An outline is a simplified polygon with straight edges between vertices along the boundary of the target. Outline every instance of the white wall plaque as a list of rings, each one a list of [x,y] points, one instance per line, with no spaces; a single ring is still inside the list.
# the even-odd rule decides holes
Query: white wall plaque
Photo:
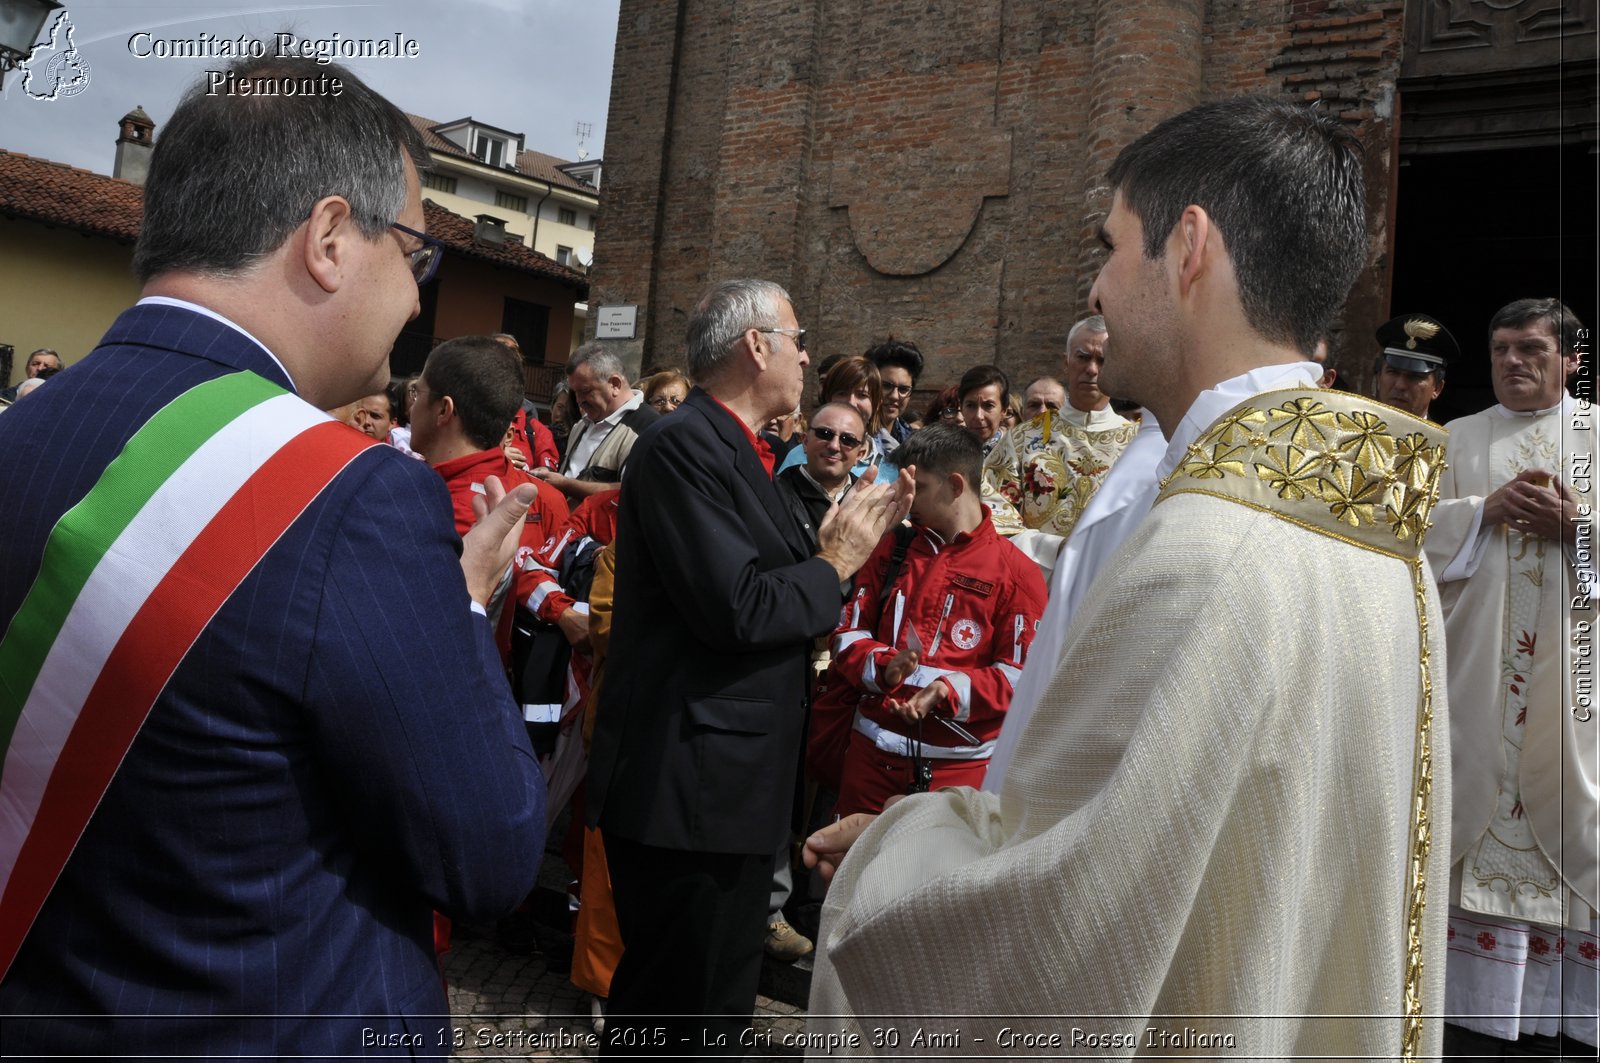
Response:
[[[636,327],[638,307],[634,305],[620,305],[598,307],[595,335],[597,339],[636,339]]]

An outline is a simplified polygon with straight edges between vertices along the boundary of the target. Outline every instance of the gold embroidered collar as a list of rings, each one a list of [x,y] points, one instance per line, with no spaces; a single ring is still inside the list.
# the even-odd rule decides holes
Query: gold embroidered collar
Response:
[[[1310,388],[1294,388],[1261,393],[1239,404],[1200,434],[1171,475],[1163,481],[1157,503],[1180,493],[1200,493],[1233,500],[1327,535],[1407,561],[1418,556],[1444,463],[1446,430],[1391,406],[1348,393]]]

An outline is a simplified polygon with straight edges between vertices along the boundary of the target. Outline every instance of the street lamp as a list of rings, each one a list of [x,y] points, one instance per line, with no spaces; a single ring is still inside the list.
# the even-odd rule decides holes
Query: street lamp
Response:
[[[14,69],[29,56],[49,14],[63,5],[55,0],[0,0],[0,82],[3,82],[5,72]]]

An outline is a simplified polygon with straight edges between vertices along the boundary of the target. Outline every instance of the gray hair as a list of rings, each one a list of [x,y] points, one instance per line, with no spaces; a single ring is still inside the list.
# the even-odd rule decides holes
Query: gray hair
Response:
[[[778,322],[778,303],[792,301],[784,288],[772,282],[754,279],[740,279],[722,282],[711,289],[699,302],[689,319],[686,336],[687,364],[691,378],[702,383],[715,377],[734,346],[748,329],[775,328]]]
[[[209,95],[206,79],[189,89],[156,143],[145,188],[143,220],[134,255],[134,270],[142,282],[167,271],[184,271],[223,276],[239,274],[279,247],[324,197],[338,195],[348,200],[357,230],[371,240],[384,235],[406,205],[405,157],[420,169],[428,160],[425,144],[404,114],[339,64],[319,65],[315,58],[242,58],[228,65],[228,74],[257,85],[252,95]],[[307,92],[303,85],[327,77],[343,84],[340,94]],[[261,92],[261,85],[277,86],[278,92]]]
[[[614,376],[625,376],[622,363],[618,357],[599,341],[591,340],[576,349],[565,367],[565,373],[569,377],[581,367],[588,365],[596,378],[603,380]]]
[[[1085,318],[1075,323],[1069,331],[1066,343],[1067,352],[1071,352],[1076,336],[1081,332],[1104,333],[1108,331],[1104,317],[1097,314]]]

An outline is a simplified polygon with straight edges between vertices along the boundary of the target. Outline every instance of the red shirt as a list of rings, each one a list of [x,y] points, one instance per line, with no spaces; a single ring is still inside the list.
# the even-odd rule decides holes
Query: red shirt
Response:
[[[565,499],[557,490],[511,466],[501,449],[493,449],[474,453],[433,466],[445,481],[451,496],[456,528],[459,535],[464,535],[476,520],[471,500],[484,492],[484,482],[490,474],[499,477],[508,491],[524,483],[534,483],[538,492],[525,519],[519,551],[539,549],[552,531],[567,523],[569,514]],[[504,659],[509,656],[513,610],[507,602],[499,617],[496,640]],[[514,600],[524,600],[531,589],[524,589],[524,584],[531,584],[533,578],[516,566],[513,587]]]

